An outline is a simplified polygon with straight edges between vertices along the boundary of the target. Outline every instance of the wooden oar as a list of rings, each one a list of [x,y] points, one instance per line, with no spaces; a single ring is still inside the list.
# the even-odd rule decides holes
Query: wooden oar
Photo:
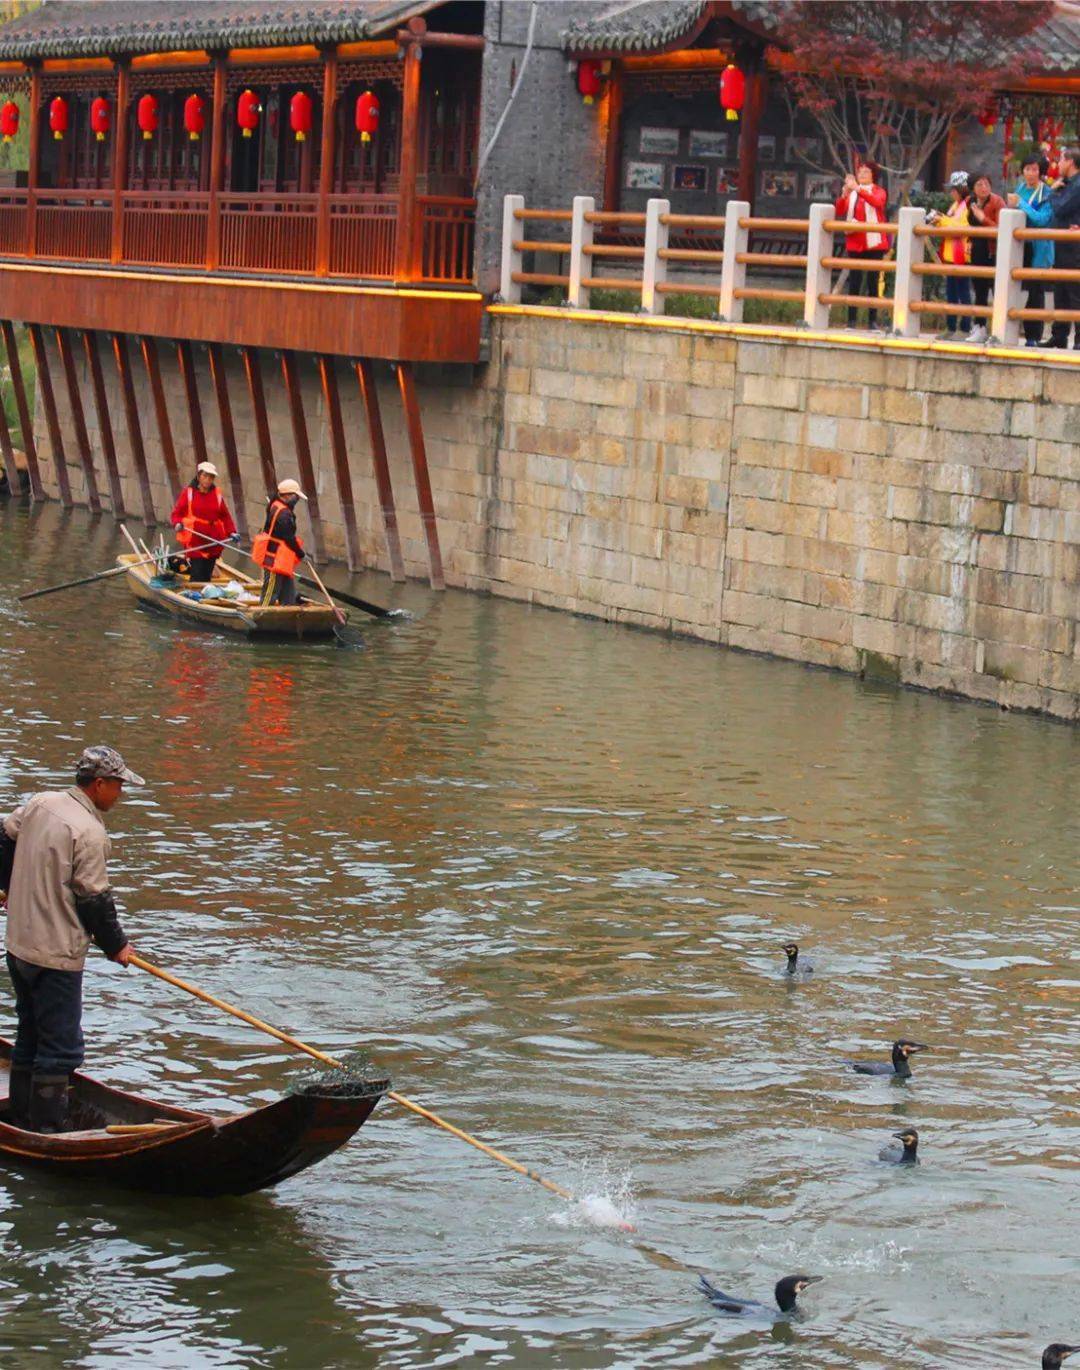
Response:
[[[114,576],[124,574],[135,567],[149,564],[157,559],[151,555],[121,566],[115,566],[89,576],[24,593],[17,597],[20,602],[64,590],[88,584]]]
[[[329,1066],[345,1069],[343,1063],[323,1052],[164,970],[133,953],[128,963],[198,998],[299,1051]],[[518,1162],[395,1091],[388,1091],[388,1097],[396,1103],[477,1149],[486,1155],[535,1182],[559,1197],[574,1202],[576,1197],[569,1191]],[[624,1224],[625,1230],[633,1230],[632,1224]]]

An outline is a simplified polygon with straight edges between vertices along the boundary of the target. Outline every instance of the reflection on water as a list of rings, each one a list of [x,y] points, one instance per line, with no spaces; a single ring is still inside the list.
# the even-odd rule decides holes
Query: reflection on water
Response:
[[[114,862],[130,929],[142,952],[336,1054],[362,1046],[413,1096],[579,1192],[632,1195],[641,1242],[585,1223],[549,1195],[388,1105],[333,1159],[269,1194],[214,1206],[154,1200],[0,1170],[0,1343],[18,1364],[233,1366],[512,1364],[573,1366],[752,1365],[980,1368],[1035,1365],[1047,1341],[1077,1340],[1076,1098],[1080,1080],[1077,732],[1053,724],[477,597],[369,582],[364,593],[410,607],[413,620],[367,627],[368,651],[218,639],[137,610],[116,583],[16,605],[18,591],[108,564],[119,544],[111,524],[53,508],[0,510],[0,802],[65,779],[71,757],[89,740],[113,741],[153,783],[116,812]],[[94,958],[87,985],[90,1068],[112,1083],[222,1110],[274,1096],[298,1064],[233,1020]],[[801,1269],[827,1277],[805,1295],[806,1317],[779,1328],[724,1322],[694,1290],[699,1267],[733,1290],[763,1299],[779,1275]],[[901,1034],[931,1043],[906,1084],[845,1073],[845,1056],[881,1056]],[[921,1167],[904,1172],[877,1162],[878,1149],[905,1123],[919,1127]],[[814,956],[815,975],[789,984],[779,944],[793,936]]]

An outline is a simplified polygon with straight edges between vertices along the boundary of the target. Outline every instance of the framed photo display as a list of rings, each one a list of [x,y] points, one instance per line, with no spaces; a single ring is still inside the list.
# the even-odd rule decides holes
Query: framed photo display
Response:
[[[728,154],[728,135],[725,130],[691,129],[689,133],[688,150],[689,156],[695,158],[726,158]]]
[[[776,139],[774,135],[766,134],[759,136],[757,151],[759,163],[773,163],[776,159]]]
[[[673,169],[672,183],[671,190],[676,191],[703,191],[707,190],[708,174],[707,169],[704,165],[676,164]]]
[[[812,202],[834,202],[840,189],[842,181],[838,175],[819,173],[808,173],[805,178],[805,198]]]
[[[729,196],[737,193],[738,187],[738,173],[736,168],[718,168],[716,174],[715,191],[718,196]]]
[[[639,153],[643,155],[677,155],[679,151],[680,133],[679,128],[651,126],[643,126],[640,131],[639,146]]]
[[[763,197],[768,198],[793,199],[798,197],[798,173],[791,171],[767,171],[761,174],[761,192]]]
[[[784,161],[789,162],[813,163],[821,161],[821,138],[802,136],[793,136],[786,139]]]
[[[657,162],[629,161],[626,165],[624,181],[625,189],[640,190],[662,190],[664,186],[664,164]]]

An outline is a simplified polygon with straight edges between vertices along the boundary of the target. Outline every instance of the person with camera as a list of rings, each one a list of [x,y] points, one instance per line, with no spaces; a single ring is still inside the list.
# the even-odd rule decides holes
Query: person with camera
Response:
[[[887,194],[884,188],[876,184],[882,169],[872,160],[863,160],[854,174],[847,175],[834,207],[837,218],[851,222],[870,225],[884,222],[886,216]],[[845,256],[869,264],[881,262],[888,251],[889,241],[886,235],[869,229],[847,232],[845,242]],[[877,299],[882,273],[869,269],[851,270],[849,292],[853,297],[865,293],[868,301],[868,326],[872,329],[877,326],[877,312],[870,303]],[[848,307],[848,327],[854,327],[857,319],[857,307]]]
[[[968,201],[968,214],[972,226],[996,229],[1001,211],[1006,207],[1004,199],[993,191],[991,179],[987,173],[980,173],[973,181],[973,192]],[[996,260],[996,239],[992,237],[976,237],[972,239],[971,265],[981,267],[993,267]],[[987,276],[973,276],[973,288],[976,306],[987,307],[993,279]],[[975,325],[965,341],[984,345],[988,339],[988,328],[985,317],[976,320]]]
[[[933,226],[956,230],[969,225],[968,205],[969,189],[967,173],[962,170],[952,172],[947,185],[951,203],[944,211],[931,211],[927,217]],[[942,238],[939,253],[942,263],[951,266],[967,265],[969,258],[970,240],[963,236],[951,234]],[[945,279],[946,300],[950,304],[961,306],[971,304],[971,278],[963,275],[947,275]],[[946,335],[955,337],[959,325],[960,334],[968,334],[972,324],[970,316],[949,314],[946,317]]]

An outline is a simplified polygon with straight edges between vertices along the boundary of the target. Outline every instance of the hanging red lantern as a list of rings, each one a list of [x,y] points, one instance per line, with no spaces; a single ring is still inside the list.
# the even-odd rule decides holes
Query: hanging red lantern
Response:
[[[97,141],[101,142],[105,140],[111,126],[111,117],[108,101],[103,97],[99,96],[92,101],[90,109],[90,116],[91,126]]]
[[[137,106],[137,123],[144,140],[150,140],[157,130],[159,121],[159,104],[156,96],[151,93],[146,93],[139,100]]]
[[[310,97],[305,91],[298,91],[291,97],[289,109],[290,125],[297,142],[305,141],[312,128],[312,102]]]
[[[725,110],[725,118],[729,121],[737,121],[745,100],[745,77],[742,71],[733,64],[729,63],[722,72],[719,91],[721,107]]]
[[[62,96],[56,96],[51,102],[49,108],[49,125],[55,139],[61,140],[68,129],[69,119],[69,110],[67,102]]]
[[[190,141],[198,141],[205,127],[205,100],[197,93],[192,93],[185,101],[183,109],[183,122]]]
[[[600,62],[593,59],[587,59],[579,62],[577,66],[577,85],[584,104],[592,105],[601,89]]]
[[[245,89],[239,97],[237,104],[237,122],[244,138],[251,138],[259,123],[259,117],[262,111],[262,107],[257,95],[249,89]]]
[[[380,103],[374,93],[368,90],[358,97],[355,108],[355,126],[360,135],[362,142],[370,142],[379,125],[380,111]]]
[[[9,143],[18,135],[20,116],[19,106],[9,99],[0,110],[0,132],[4,143]]]
[[[990,100],[977,117],[979,122],[983,128],[985,133],[989,134],[993,132],[996,127],[998,118],[998,111],[996,101]]]

